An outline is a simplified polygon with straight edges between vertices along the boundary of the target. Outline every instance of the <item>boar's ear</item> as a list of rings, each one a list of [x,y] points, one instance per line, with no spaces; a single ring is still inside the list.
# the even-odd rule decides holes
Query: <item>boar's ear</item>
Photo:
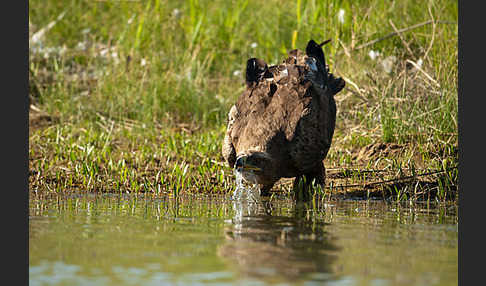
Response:
[[[308,43],[306,47],[306,52],[307,56],[315,58],[318,63],[324,67],[325,67],[325,58],[324,53],[320,45],[318,45],[315,41],[311,39]]]
[[[331,40],[329,39],[325,41],[324,40],[321,44],[317,44],[314,40],[311,39],[308,43],[306,47],[306,54],[307,56],[315,58],[318,64],[317,65],[319,70],[324,76],[324,82],[327,82],[327,74],[326,63],[324,53],[322,47],[324,45],[330,42]]]
[[[256,86],[258,83],[268,71],[268,67],[265,61],[261,59],[254,58],[250,58],[247,62],[246,73],[246,83],[248,87]]]

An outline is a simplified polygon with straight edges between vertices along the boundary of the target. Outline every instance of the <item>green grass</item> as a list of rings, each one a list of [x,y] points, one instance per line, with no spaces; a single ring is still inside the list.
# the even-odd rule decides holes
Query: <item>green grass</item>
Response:
[[[227,192],[233,189],[233,173],[224,163],[220,153],[227,112],[244,88],[243,77],[246,60],[254,55],[272,64],[280,62],[290,48],[304,49],[309,38],[319,41],[331,38],[332,42],[325,46],[326,58],[332,72],[345,78],[347,86],[336,98],[338,110],[335,135],[326,164],[327,169],[382,170],[376,174],[345,176],[344,181],[327,180],[334,185],[358,184],[442,170],[440,174],[427,176],[439,198],[444,200],[452,189],[457,199],[457,84],[457,3],[453,1],[275,1],[29,1],[29,23],[31,36],[65,13],[39,41],[30,44],[30,102],[41,112],[31,111],[31,115],[43,114],[52,120],[43,126],[33,119],[30,129],[30,189],[61,192],[68,189],[125,192]],[[359,161],[356,155],[363,147],[376,143],[399,143],[400,152]],[[435,21],[379,41],[372,45],[365,45],[391,33],[430,20]],[[395,60],[388,71],[383,68],[383,61],[392,55]],[[380,56],[374,60],[369,57],[370,51],[380,52]],[[422,64],[419,71],[410,61]]]

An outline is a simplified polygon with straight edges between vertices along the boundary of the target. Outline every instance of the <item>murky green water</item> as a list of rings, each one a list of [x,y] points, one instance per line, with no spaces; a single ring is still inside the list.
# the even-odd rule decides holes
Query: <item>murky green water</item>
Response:
[[[290,201],[275,201],[271,203],[234,205],[228,198],[220,197],[186,196],[177,199],[166,197],[103,195],[52,195],[48,197],[31,196],[29,211],[29,273],[30,285],[278,285],[458,285],[458,228],[457,205],[435,207],[424,204],[400,205],[376,201],[362,202],[353,201],[328,203],[314,206],[296,205]]]

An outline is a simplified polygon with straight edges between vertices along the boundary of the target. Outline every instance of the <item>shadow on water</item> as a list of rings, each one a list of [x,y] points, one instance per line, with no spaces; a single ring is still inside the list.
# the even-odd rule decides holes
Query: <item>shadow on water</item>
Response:
[[[331,266],[335,258],[334,252],[339,249],[332,242],[329,235],[326,231],[327,224],[307,216],[309,208],[306,204],[297,204],[291,211],[291,216],[272,215],[273,204],[267,201],[253,202],[232,202],[235,213],[231,224],[224,229],[226,241],[218,250],[218,254],[236,268],[241,275],[256,279],[289,281],[310,280],[327,280],[333,276]]]

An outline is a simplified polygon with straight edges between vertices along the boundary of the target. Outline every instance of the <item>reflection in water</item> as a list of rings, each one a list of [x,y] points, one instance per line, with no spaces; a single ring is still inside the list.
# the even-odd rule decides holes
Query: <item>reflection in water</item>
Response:
[[[457,256],[458,218],[456,205],[444,205],[434,208],[426,204],[401,205],[383,202],[331,201],[295,205],[292,200],[276,199],[269,202],[264,199],[231,201],[225,196],[184,195],[178,196],[155,196],[151,194],[126,195],[120,194],[49,194],[43,197],[33,196],[29,201],[29,285],[145,285],[268,285],[272,284],[305,285],[457,285]]]
[[[259,202],[235,201],[233,205],[236,213],[232,221],[232,225],[225,228],[226,243],[218,249],[218,255],[237,267],[239,274],[253,278],[263,278],[267,280],[273,280],[292,281],[319,276],[319,280],[332,277],[331,263],[335,260],[332,252],[338,249],[329,241],[329,237],[325,230],[326,224],[317,220],[307,219],[305,215],[307,208],[305,204],[298,204],[294,210],[292,217],[271,215],[271,203],[267,201]]]

